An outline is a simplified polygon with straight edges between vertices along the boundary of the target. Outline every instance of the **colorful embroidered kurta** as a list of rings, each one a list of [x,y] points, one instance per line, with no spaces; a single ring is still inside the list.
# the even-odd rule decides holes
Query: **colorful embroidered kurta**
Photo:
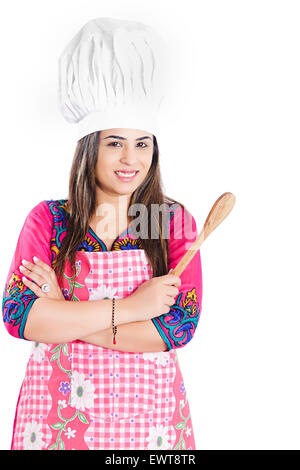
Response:
[[[187,395],[177,356],[176,349],[185,346],[192,338],[200,318],[202,295],[202,277],[200,251],[181,275],[181,284],[176,301],[168,313],[151,319],[167,345],[168,351],[151,353],[118,351],[89,344],[79,340],[61,344],[33,343],[16,409],[11,449],[196,449]],[[83,242],[79,245],[76,255],[76,284],[73,300],[96,300],[108,297],[125,298],[154,274],[140,240],[134,237],[129,227],[114,242],[110,251],[90,227]],[[53,267],[68,225],[68,200],[41,201],[29,213],[22,228],[3,292],[2,310],[4,323],[9,333],[16,337],[25,339],[24,330],[29,311],[37,296],[22,283],[22,276],[19,267],[23,258],[31,261],[34,255]],[[169,205],[169,269],[175,266],[197,236],[196,222],[187,210],[184,218],[182,208]],[[71,266],[67,261],[61,287],[66,301],[70,300],[72,276]]]

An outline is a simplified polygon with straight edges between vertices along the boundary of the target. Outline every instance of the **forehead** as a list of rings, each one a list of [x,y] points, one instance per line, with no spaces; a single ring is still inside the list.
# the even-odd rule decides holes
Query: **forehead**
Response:
[[[131,140],[146,136],[152,138],[152,134],[144,130],[135,129],[127,128],[112,128],[108,129],[102,130],[100,132],[100,138],[105,138],[111,135],[116,136],[123,137],[124,139]]]

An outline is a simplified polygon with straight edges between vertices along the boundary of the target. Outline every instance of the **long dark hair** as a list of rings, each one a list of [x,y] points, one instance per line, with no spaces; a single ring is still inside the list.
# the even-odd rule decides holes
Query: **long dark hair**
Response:
[[[63,275],[66,259],[68,259],[73,269],[73,279],[75,275],[75,260],[77,247],[84,239],[89,227],[89,222],[96,209],[96,169],[100,131],[96,131],[82,138],[78,141],[73,160],[70,175],[68,204],[69,220],[66,234],[56,258],[54,269],[58,277]],[[153,134],[154,149],[151,166],[145,179],[139,187],[132,193],[129,204],[129,208],[134,204],[140,204],[146,208],[145,213],[148,220],[148,227],[152,227],[153,232],[160,235],[156,238],[149,237],[141,239],[142,245],[147,255],[153,271],[153,277],[168,274],[169,239],[164,237],[163,224],[166,219],[163,215],[165,204],[179,204],[184,210],[184,205],[177,201],[164,195],[161,178],[159,163],[159,151],[156,138]],[[151,217],[151,204],[155,204],[162,208],[157,217]],[[135,217],[128,215],[130,222]]]

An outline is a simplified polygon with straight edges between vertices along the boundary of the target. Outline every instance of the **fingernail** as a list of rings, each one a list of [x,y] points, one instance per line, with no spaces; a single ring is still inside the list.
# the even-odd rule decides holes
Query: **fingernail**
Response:
[[[36,256],[33,256],[33,260],[36,262],[40,261],[39,260]]]
[[[175,269],[171,268],[169,271],[169,273]]]
[[[23,259],[22,262],[22,264],[26,264],[25,265],[29,262],[27,260]]]

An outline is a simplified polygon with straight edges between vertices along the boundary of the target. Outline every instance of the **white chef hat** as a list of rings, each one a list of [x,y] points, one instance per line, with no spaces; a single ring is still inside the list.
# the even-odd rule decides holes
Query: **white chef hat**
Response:
[[[117,128],[131,128],[144,130],[157,136],[159,125],[159,112],[166,88],[167,69],[166,64],[166,51],[162,42],[153,29],[143,23],[106,17],[93,19],[84,25],[68,44],[59,57],[59,84],[58,97],[60,109],[65,119],[71,123],[77,123],[77,134],[78,140],[91,133],[102,129]]]

